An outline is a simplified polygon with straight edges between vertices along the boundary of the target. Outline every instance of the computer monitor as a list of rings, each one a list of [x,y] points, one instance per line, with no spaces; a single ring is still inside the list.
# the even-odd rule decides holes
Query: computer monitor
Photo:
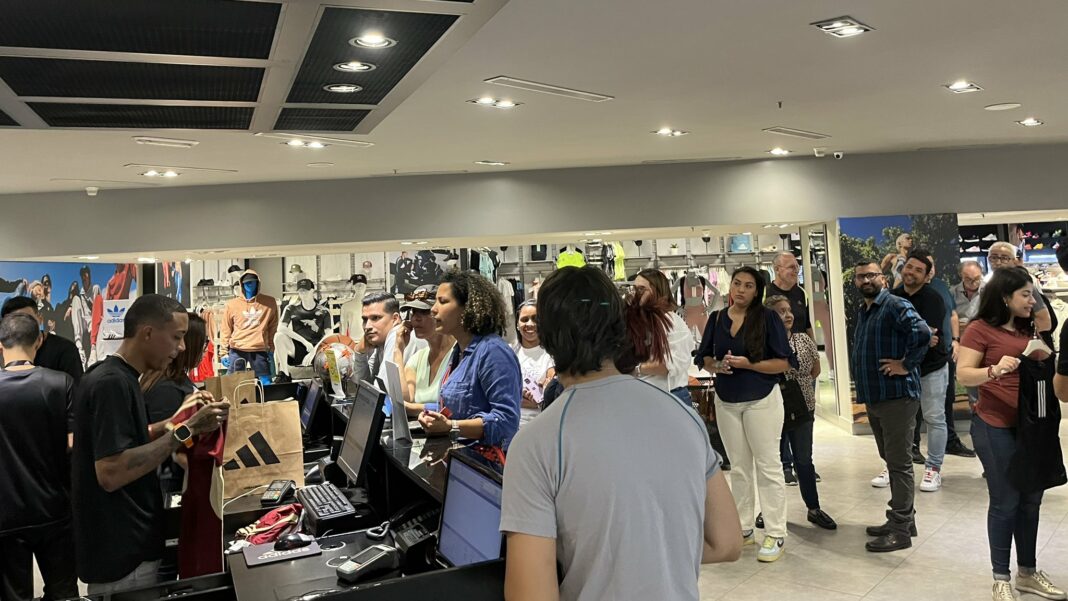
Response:
[[[449,565],[454,567],[500,559],[503,539],[500,531],[502,492],[502,481],[499,475],[490,473],[487,469],[478,467],[476,462],[456,453],[450,453],[450,457],[438,538],[437,556]]]
[[[321,389],[320,384],[316,381],[312,381],[308,387],[302,407],[301,416],[301,422],[303,430],[307,432],[311,427],[321,395]]]
[[[353,484],[358,483],[366,467],[371,449],[381,436],[382,428],[385,416],[382,410],[385,399],[385,393],[366,381],[361,381],[357,388],[356,396],[352,403],[341,447],[338,455],[337,464]]]
[[[412,441],[408,425],[408,418],[403,398],[403,388],[404,384],[399,366],[392,361],[386,360],[383,365],[386,377],[386,390],[391,402],[391,419],[393,431],[393,437],[395,441]]]

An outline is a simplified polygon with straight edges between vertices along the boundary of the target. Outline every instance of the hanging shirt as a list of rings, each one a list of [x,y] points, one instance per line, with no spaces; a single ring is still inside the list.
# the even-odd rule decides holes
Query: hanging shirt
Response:
[[[614,276],[615,281],[624,281],[626,278],[625,257],[624,249],[621,243],[617,242],[612,242],[612,246],[614,254]]]
[[[223,559],[220,543],[223,535],[222,522],[213,509],[211,499],[213,474],[218,466],[222,465],[227,423],[223,423],[219,429],[213,432],[196,436],[192,448],[180,447],[179,451],[187,456],[188,469],[185,490],[182,496],[180,529],[178,549],[178,572],[181,579],[223,572]],[[192,407],[179,414],[178,421],[185,421],[198,411],[198,407]]]
[[[583,254],[576,250],[566,249],[560,253],[557,259],[557,268],[561,268],[570,266],[577,267],[582,267],[586,265],[586,260]]]
[[[543,261],[547,259],[548,251],[548,245],[530,245],[530,261]]]

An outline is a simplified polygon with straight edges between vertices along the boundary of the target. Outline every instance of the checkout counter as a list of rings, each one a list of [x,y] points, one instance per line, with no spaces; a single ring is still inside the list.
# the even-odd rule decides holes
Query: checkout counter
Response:
[[[364,527],[348,532],[330,532],[315,539],[317,553],[250,567],[243,552],[226,555],[226,572],[182,580],[90,598],[105,601],[143,601],[180,598],[201,601],[306,601],[317,600],[356,601],[405,600],[431,595],[438,601],[502,601],[504,588],[504,558],[449,567],[449,561],[441,561],[445,545],[433,536],[420,551],[427,560],[410,563],[367,581],[350,584],[338,578],[337,567],[373,545],[396,546],[396,526],[382,538],[369,536],[367,525],[377,525],[396,516],[399,510],[415,506],[434,513],[432,526],[427,519],[427,530],[436,531],[440,513],[451,515],[445,508],[447,484],[459,476],[450,476],[450,464],[463,464],[499,481],[503,468],[461,444],[442,437],[426,439],[420,431],[412,430],[411,441],[394,439],[392,428],[383,429],[377,443],[364,450],[368,456],[360,473],[360,488],[342,488],[342,492],[374,516],[360,521]],[[260,496],[255,494],[227,503],[222,527],[228,542],[238,528],[249,525],[273,508],[260,506]],[[332,436],[347,430],[349,415],[342,405],[328,405],[323,398],[323,404],[329,411]],[[328,463],[323,475],[326,480],[338,480],[336,468]],[[307,464],[308,468],[325,463],[321,460]],[[453,556],[468,552],[452,550]]]

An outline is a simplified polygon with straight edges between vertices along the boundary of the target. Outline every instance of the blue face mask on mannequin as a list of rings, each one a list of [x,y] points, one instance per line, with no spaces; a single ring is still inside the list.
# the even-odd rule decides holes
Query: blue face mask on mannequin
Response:
[[[242,283],[242,288],[244,296],[247,300],[251,300],[258,295],[259,281],[255,279],[251,279]]]

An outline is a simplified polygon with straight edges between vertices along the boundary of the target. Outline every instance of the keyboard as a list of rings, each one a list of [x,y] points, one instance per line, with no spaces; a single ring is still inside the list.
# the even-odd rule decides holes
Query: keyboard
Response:
[[[315,535],[320,536],[330,529],[335,529],[337,525],[348,521],[357,514],[354,508],[347,498],[334,484],[327,482],[322,484],[306,486],[297,492],[297,499],[303,507],[307,526]]]

